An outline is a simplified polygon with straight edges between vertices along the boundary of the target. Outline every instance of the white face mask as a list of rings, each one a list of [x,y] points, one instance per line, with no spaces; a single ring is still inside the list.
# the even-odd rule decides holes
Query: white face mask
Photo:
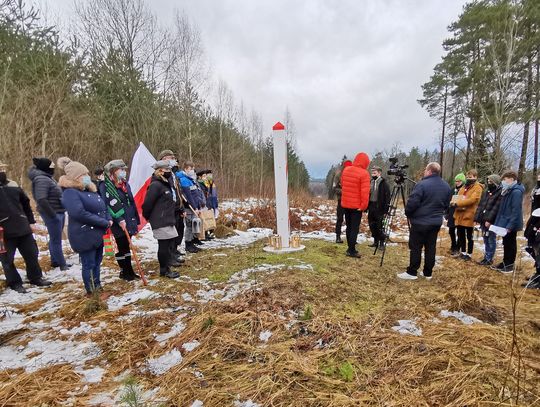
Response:
[[[89,186],[92,183],[91,178],[89,175],[86,175],[82,177],[81,181],[83,185],[85,188]]]

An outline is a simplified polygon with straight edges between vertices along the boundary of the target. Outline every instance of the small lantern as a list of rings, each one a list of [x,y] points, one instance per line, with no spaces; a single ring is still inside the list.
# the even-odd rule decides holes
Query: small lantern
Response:
[[[275,250],[279,250],[282,249],[282,243],[281,236],[277,235],[273,235],[275,236],[272,236],[272,246]]]
[[[296,235],[291,236],[290,242],[290,246],[293,248],[299,248],[301,244],[300,245],[301,241],[300,236],[299,234],[294,234]]]

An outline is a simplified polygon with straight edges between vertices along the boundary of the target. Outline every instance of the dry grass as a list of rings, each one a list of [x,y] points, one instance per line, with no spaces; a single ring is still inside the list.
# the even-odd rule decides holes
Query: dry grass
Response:
[[[90,385],[89,393],[73,396],[79,405],[87,402],[91,394],[114,391],[120,385],[112,379],[128,369],[140,385],[149,389],[160,386],[159,395],[168,400],[164,405],[184,406],[199,398],[207,406],[230,405],[238,397],[242,400],[251,399],[263,406],[414,406],[533,405],[540,403],[540,295],[517,290],[519,283],[487,269],[453,259],[444,259],[443,268],[436,269],[434,281],[403,282],[396,280],[395,273],[403,270],[407,260],[406,246],[389,247],[384,267],[378,268],[379,258],[373,256],[365,245],[358,247],[364,257],[361,261],[343,256],[344,247],[321,241],[309,241],[305,252],[282,258],[262,253],[261,242],[246,250],[221,250],[229,256],[217,259],[206,253],[198,254],[182,272],[195,278],[211,275],[218,285],[234,272],[260,263],[312,264],[314,269],[285,269],[262,279],[260,290],[252,290],[228,303],[185,303],[181,293],[195,295],[198,285],[188,281],[163,281],[151,288],[161,293],[160,298],[139,303],[138,309],[163,311],[126,320],[118,319],[131,308],[116,311],[98,310],[92,314],[85,313],[87,301],[83,296],[71,298],[57,314],[73,326],[82,321],[107,322],[107,329],[77,338],[93,341],[101,347],[104,355],[94,362],[108,367],[102,383]],[[80,378],[69,365],[43,369],[35,373],[1,372],[0,406],[55,405],[80,386]],[[154,376],[143,369],[146,359],[159,356],[175,347],[183,353],[184,361],[161,376]],[[154,334],[167,332],[182,311],[173,312],[167,309],[179,306],[192,308],[183,320],[187,329],[161,347],[154,339]],[[521,296],[516,321],[517,340],[521,350],[521,366],[516,357],[509,359],[513,339],[511,297],[512,291]],[[441,309],[462,310],[486,323],[467,326],[456,320],[438,317]],[[416,319],[423,336],[400,335],[391,329],[398,319]],[[120,294],[127,289],[119,282],[106,286],[109,293]],[[182,349],[183,343],[198,340],[201,345],[189,353]],[[267,330],[273,333],[267,344],[259,340],[259,334]]]

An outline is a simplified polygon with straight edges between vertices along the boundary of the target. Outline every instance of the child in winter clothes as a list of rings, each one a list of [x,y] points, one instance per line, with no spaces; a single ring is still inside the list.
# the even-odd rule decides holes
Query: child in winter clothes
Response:
[[[130,245],[126,232],[131,237],[138,233],[138,227],[140,223],[139,217],[132,192],[127,180],[127,165],[121,160],[112,160],[105,166],[104,181],[99,184],[99,192],[106,204],[108,211],[112,218],[113,222],[111,229],[115,239],[118,251],[115,255],[116,260],[121,269],[120,278],[129,282],[140,277],[135,273],[132,266]]]
[[[452,256],[460,255],[459,246],[460,248],[457,238],[456,227],[454,217],[455,209],[456,207],[451,205],[448,210],[447,216],[447,225],[449,229],[449,233],[451,241],[451,246],[450,251]],[[466,182],[466,177],[464,173],[459,173],[454,179],[454,187],[452,192],[453,196],[457,196],[460,190]]]
[[[461,257],[463,260],[470,261],[474,246],[473,236],[474,218],[483,190],[482,185],[477,182],[478,174],[476,170],[472,169],[467,172],[465,186],[461,188],[458,194],[458,199],[450,204],[455,207],[454,219],[457,227],[459,248],[461,252]]]
[[[493,269],[503,273],[512,273],[514,270],[514,265],[517,254],[517,232],[523,229],[523,208],[522,206],[524,190],[524,186],[518,183],[518,175],[513,171],[508,171],[503,175],[502,188],[502,201],[494,225],[506,229],[507,233],[503,238],[503,244],[504,254],[503,261],[493,268]]]
[[[199,188],[196,181],[196,175],[193,162],[188,161],[183,164],[183,170],[176,173],[180,183],[184,197],[187,203],[185,210],[185,243],[186,251],[192,253],[198,253],[201,249],[194,245],[199,241],[198,240],[193,232],[193,223],[199,220],[200,211],[205,205],[202,197],[202,193]]]
[[[113,223],[105,203],[97,191],[97,187],[91,180],[88,169],[82,164],[65,157],[58,159],[58,167],[66,173],[59,179],[59,184],[64,190],[62,196],[62,204],[66,209],[69,216],[68,229],[68,236],[72,249],[80,255],[82,267],[82,277],[87,294],[101,290],[100,269],[103,257],[103,251],[104,247],[103,236],[107,230]]]
[[[496,248],[496,234],[488,229],[494,223],[499,210],[502,196],[501,195],[502,189],[500,185],[501,183],[501,177],[495,174],[493,174],[487,177],[487,188],[482,197],[475,215],[475,223],[479,224],[481,228],[484,241],[485,249],[484,258],[477,264],[488,266],[492,264]]]

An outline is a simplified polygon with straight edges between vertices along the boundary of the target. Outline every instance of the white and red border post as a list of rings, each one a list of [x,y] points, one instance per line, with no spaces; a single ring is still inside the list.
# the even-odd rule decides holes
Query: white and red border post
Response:
[[[288,176],[287,153],[287,145],[285,128],[282,123],[278,122],[273,127],[273,142],[274,164],[276,213],[277,229],[277,233],[281,238],[282,248],[289,248],[290,238],[289,206],[288,195]]]
[[[280,248],[269,246],[264,248],[265,251],[277,253],[286,253],[305,249],[305,246],[291,247],[290,242],[290,227],[289,210],[288,187],[288,154],[285,127],[282,123],[278,122],[273,127],[273,144],[275,188],[276,216],[277,230],[277,234],[280,238]]]

